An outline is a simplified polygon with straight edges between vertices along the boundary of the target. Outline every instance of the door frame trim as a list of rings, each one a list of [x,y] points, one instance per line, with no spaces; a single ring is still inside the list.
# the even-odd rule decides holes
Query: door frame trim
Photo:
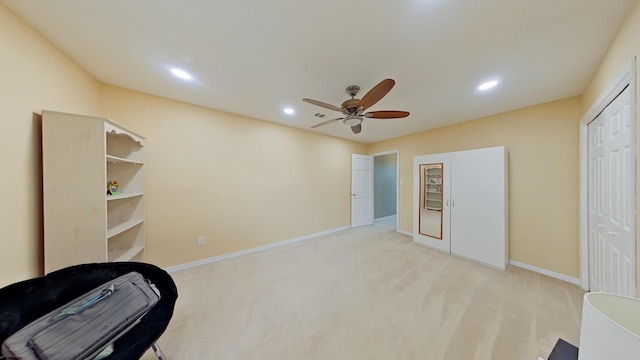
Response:
[[[635,57],[630,59],[624,69],[602,93],[580,120],[579,156],[580,176],[580,224],[579,228],[580,248],[580,285],[582,289],[589,291],[589,260],[588,235],[588,125],[623,91],[625,87],[629,86],[631,99],[631,106],[630,110],[634,128],[633,144],[632,145],[634,158],[634,169],[636,169],[637,156],[636,155],[637,123],[636,110],[636,61]],[[634,238],[634,276],[637,284],[637,269],[638,265],[637,252],[637,231],[638,227],[637,220],[638,207],[637,196],[637,172],[634,172],[634,187],[636,203],[635,207],[634,220],[635,225]]]
[[[399,167],[400,157],[400,150],[396,149],[397,150],[393,150],[371,154],[374,158],[374,164],[375,162],[375,157],[388,155],[392,154],[396,154],[396,184],[395,188],[396,194],[396,232],[398,232],[399,228],[400,215],[399,198],[399,190],[400,184],[399,186],[400,180],[399,181],[400,174]],[[374,197],[375,202],[375,171],[374,173],[373,189]],[[375,210],[374,211],[374,223],[375,221]],[[375,204],[373,208],[375,209]]]

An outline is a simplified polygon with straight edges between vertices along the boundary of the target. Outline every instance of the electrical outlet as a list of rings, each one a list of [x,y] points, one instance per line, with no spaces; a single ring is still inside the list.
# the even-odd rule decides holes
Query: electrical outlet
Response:
[[[202,246],[205,245],[205,237],[202,236],[197,238],[197,244],[198,246]]]
[[[314,219],[315,224],[318,224],[319,222],[319,217],[316,216]]]

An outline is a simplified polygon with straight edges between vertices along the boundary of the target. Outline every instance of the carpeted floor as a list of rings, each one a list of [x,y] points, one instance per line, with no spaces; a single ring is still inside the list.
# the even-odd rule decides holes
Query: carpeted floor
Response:
[[[172,321],[159,343],[169,359],[346,359],[395,359],[462,360],[479,359],[530,360],[548,356],[559,337],[578,345],[583,291],[576,286],[513,266],[502,272],[414,244],[408,237],[378,224],[344,231],[319,238],[173,273],[180,295]],[[155,359],[149,352],[143,359]]]

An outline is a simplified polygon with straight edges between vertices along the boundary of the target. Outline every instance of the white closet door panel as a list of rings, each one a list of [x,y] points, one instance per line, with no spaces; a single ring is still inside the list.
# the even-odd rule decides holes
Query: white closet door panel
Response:
[[[636,292],[635,285],[635,218],[634,213],[635,199],[634,168],[635,162],[632,137],[635,136],[634,126],[630,110],[631,102],[630,91],[628,87],[588,126],[589,132],[588,154],[589,164],[588,206],[589,210],[589,285],[591,291],[603,291],[628,296],[634,296]]]
[[[451,202],[451,252],[455,254],[481,262],[502,269],[506,269],[506,165],[505,161],[506,152],[504,147],[489,148],[451,153],[451,189],[452,193]]]
[[[605,177],[604,136],[605,132],[604,127],[604,118],[600,115],[588,126],[589,132],[588,157],[589,161],[588,169],[589,183],[589,195],[588,200],[589,216],[588,220],[589,224],[589,259],[590,265],[589,278],[591,291],[602,291],[604,282],[606,275],[604,266],[605,260],[606,225],[605,190]]]
[[[635,244],[634,196],[635,190],[633,182],[634,162],[631,137],[635,135],[631,124],[630,105],[630,91],[628,88],[607,107],[604,113],[606,117],[606,155],[609,166],[608,176],[607,180],[610,192],[607,206],[609,215],[606,234],[610,236],[609,251],[611,261],[610,266],[611,279],[608,290],[606,291],[627,296],[634,296],[636,292],[635,285]]]

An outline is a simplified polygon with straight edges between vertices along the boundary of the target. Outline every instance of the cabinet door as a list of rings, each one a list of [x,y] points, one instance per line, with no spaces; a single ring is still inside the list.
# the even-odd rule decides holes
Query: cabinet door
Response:
[[[506,181],[506,151],[504,147],[489,148],[451,153],[451,187],[452,191],[451,204],[451,253],[468,258],[502,269],[506,269],[506,243],[507,239],[506,218],[507,214]]]
[[[414,221],[413,238],[415,242],[450,253],[450,232],[449,219],[450,213],[449,209],[450,199],[450,154],[423,155],[414,157]]]

